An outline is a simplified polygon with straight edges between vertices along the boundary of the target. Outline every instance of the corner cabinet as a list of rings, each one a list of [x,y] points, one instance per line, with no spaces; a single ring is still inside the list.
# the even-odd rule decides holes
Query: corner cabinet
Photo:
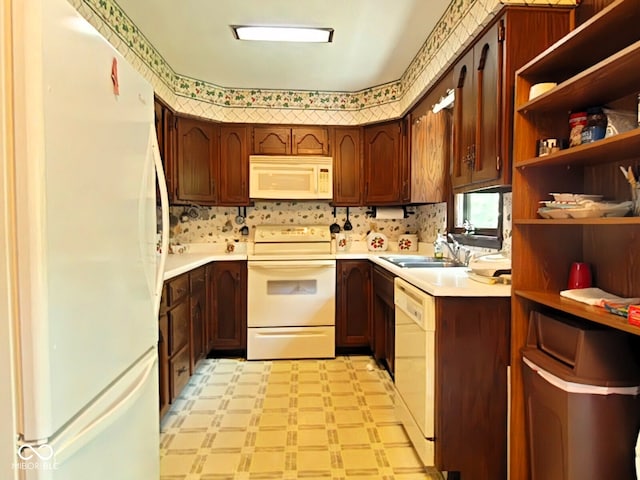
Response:
[[[207,269],[209,281],[209,287],[208,298],[211,306],[209,319],[207,344],[213,355],[220,351],[242,353],[246,352],[247,317],[246,309],[247,301],[247,266],[246,261],[220,261],[208,265]]]
[[[368,349],[370,336],[371,288],[371,263],[367,260],[337,260],[336,302],[336,349],[342,349],[359,348]]]
[[[388,205],[401,205],[409,202],[409,184],[408,180],[409,174],[408,156],[406,150],[407,145],[405,124],[403,120],[399,120],[382,124],[371,125],[364,127],[364,171],[365,175],[364,196],[364,204],[373,206]]]
[[[217,172],[218,144],[218,134],[217,125],[208,121],[182,117],[177,118],[177,146],[175,199],[177,203],[194,203],[204,205],[216,205],[219,182]]]
[[[638,245],[640,217],[543,219],[536,214],[540,201],[550,200],[550,192],[598,194],[619,202],[630,200],[630,188],[619,170],[620,166],[636,168],[640,165],[640,129],[635,129],[601,140],[577,146],[541,157],[536,157],[536,140],[543,138],[568,138],[568,111],[582,111],[587,107],[607,105],[624,110],[637,111],[637,94],[640,90],[640,6],[637,1],[617,0],[520,69],[516,77],[513,190],[513,266],[511,348],[511,478],[529,479],[530,462],[525,423],[525,403],[520,352],[525,344],[531,311],[541,310],[568,315],[640,336],[640,328],[629,324],[625,318],[608,313],[602,308],[590,306],[561,297],[558,293],[566,288],[570,266],[575,260],[591,264],[595,286],[622,297],[640,297],[640,251]],[[557,82],[557,87],[529,101],[529,87],[540,82]]]
[[[453,74],[455,91],[453,163],[451,169],[451,180],[455,193],[511,184],[511,166],[510,157],[512,138],[514,74],[517,69],[546,47],[570,31],[570,10],[529,7],[507,7],[494,23],[473,43],[471,47],[454,66]]]

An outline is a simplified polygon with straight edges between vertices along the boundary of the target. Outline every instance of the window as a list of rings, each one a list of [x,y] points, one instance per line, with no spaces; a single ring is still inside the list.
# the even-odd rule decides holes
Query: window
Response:
[[[470,245],[488,248],[501,248],[502,240],[502,192],[475,192],[455,195],[454,208],[454,230],[458,242],[465,245]]]

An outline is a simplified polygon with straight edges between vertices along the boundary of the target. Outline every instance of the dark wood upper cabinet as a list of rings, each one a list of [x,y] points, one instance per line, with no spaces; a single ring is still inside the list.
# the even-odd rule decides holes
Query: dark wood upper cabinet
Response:
[[[255,126],[253,129],[253,153],[263,155],[316,155],[325,156],[330,154],[328,129],[324,127],[311,126],[306,127]]]
[[[291,129],[284,127],[253,127],[253,153],[263,155],[291,155]]]
[[[219,187],[219,182],[217,176],[218,140],[218,125],[208,121],[182,117],[178,117],[177,124],[178,152],[176,165],[177,183],[175,197],[177,202],[190,202],[205,205],[212,205],[216,204]]]
[[[408,178],[408,156],[403,151],[403,120],[368,126],[364,127],[364,169],[365,177],[364,204],[373,206],[384,205],[399,205],[407,202],[409,197]]]
[[[249,127],[245,125],[221,125],[220,130],[220,143],[219,174],[220,182],[217,205],[227,205],[232,206],[249,205],[248,176],[248,161]]]
[[[333,144],[334,174],[333,197],[333,205],[338,206],[357,206],[362,205],[363,193],[363,180],[361,138],[361,129],[358,127],[336,127],[333,131]]]
[[[325,156],[330,154],[328,129],[321,127],[294,127],[291,134],[292,140],[292,154],[297,155],[312,155]]]
[[[337,264],[336,327],[336,348],[342,348],[369,347],[371,314],[371,263],[367,260],[339,260]]]
[[[174,164],[176,156],[176,132],[175,117],[173,111],[169,108],[156,97],[154,102],[155,112],[155,126],[157,135],[159,151],[162,161],[169,200],[171,203],[174,199],[174,187],[175,181],[173,177],[175,168]],[[157,192],[157,201],[160,202],[159,192]]]
[[[410,177],[410,203],[436,203],[448,201],[448,177],[450,154],[450,114],[445,111],[434,113],[430,109],[418,117],[411,116]]]
[[[531,8],[505,8],[504,13],[474,42],[470,48],[454,65],[453,78],[455,91],[453,163],[451,167],[451,179],[454,192],[461,192],[511,184],[511,150],[512,142],[514,74],[516,70],[551,44],[570,31],[571,24],[569,10],[529,7]]]

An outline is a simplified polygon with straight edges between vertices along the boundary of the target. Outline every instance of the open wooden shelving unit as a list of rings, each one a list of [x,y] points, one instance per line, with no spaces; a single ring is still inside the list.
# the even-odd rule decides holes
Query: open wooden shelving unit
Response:
[[[572,192],[604,195],[606,199],[618,201],[631,200],[630,188],[618,167],[640,166],[640,128],[605,139],[561,151],[544,157],[536,157],[536,140],[546,138],[568,138],[570,111],[582,111],[586,108],[606,105],[616,109],[637,110],[637,95],[640,91],[640,6],[639,0],[617,0],[516,72],[513,167],[513,199],[511,365],[510,478],[529,480],[529,457],[526,433],[521,351],[525,344],[531,312],[537,310],[575,317],[640,336],[640,328],[629,324],[625,318],[608,313],[604,309],[580,303],[560,296],[559,291],[566,289],[570,264],[575,261],[589,262],[593,268],[594,286],[623,297],[640,297],[640,217],[569,219],[541,219],[537,213],[540,201],[551,200],[550,193]],[[540,82],[557,82],[557,87],[529,101],[529,87]]]

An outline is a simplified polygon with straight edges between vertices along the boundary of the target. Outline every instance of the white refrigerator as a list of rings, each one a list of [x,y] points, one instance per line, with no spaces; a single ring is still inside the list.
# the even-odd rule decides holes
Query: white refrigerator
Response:
[[[17,333],[18,382],[14,387],[18,404],[15,470],[26,479],[81,480],[151,480],[159,478],[159,439],[157,355],[158,328],[157,317],[164,261],[156,254],[156,171],[162,176],[154,128],[153,87],[65,0],[22,0],[13,2],[13,35],[14,103],[18,319],[15,326]]]

